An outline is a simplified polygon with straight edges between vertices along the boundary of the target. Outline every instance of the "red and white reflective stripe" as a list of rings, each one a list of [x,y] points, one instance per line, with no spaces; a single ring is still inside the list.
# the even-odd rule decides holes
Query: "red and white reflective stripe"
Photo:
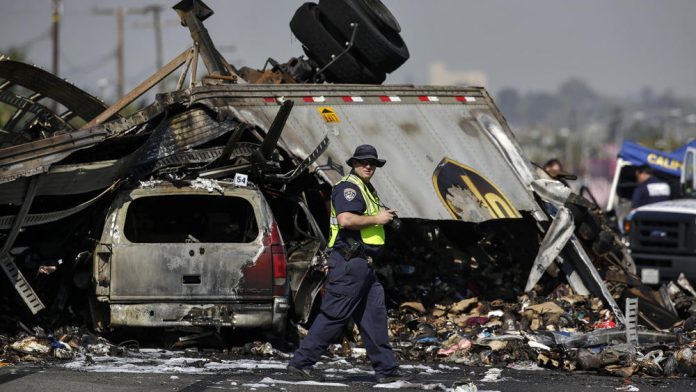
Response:
[[[330,100],[333,102],[340,97],[331,97],[319,96],[306,96],[301,99],[306,103],[326,103]],[[348,103],[355,102],[360,103],[365,102],[365,98],[361,96],[340,96],[341,101]],[[398,96],[388,96],[384,95],[379,97],[380,101],[384,103],[397,102],[402,102],[402,97]],[[415,97],[421,102],[441,102],[441,98],[437,96],[427,96],[424,95]],[[454,96],[454,98],[457,102],[472,103],[477,102],[476,97],[470,96]],[[264,102],[269,103],[282,103],[287,97],[263,97]],[[406,98],[407,102],[411,102],[414,97],[410,96]],[[447,103],[451,96],[448,97],[444,97]]]
[[[383,102],[401,102],[401,98],[397,96],[380,96],[380,100]]]
[[[477,101],[475,97],[463,96],[456,96],[456,100],[460,102],[464,102],[469,103]]]
[[[364,102],[363,98],[359,96],[343,96],[342,98],[344,102]]]
[[[326,98],[324,96],[320,96],[318,97],[304,97],[303,100],[304,102],[308,102],[321,103],[326,102]]]

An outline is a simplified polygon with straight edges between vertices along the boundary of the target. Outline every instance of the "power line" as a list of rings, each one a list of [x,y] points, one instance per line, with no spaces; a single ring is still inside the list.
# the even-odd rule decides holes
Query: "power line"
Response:
[[[77,73],[82,73],[95,71],[105,65],[116,57],[115,51],[111,51],[103,55],[97,59],[88,64],[78,65],[74,64],[69,60],[70,56],[62,50],[61,51],[62,61],[70,67],[65,73],[66,76],[73,75]]]
[[[29,47],[50,37],[51,35],[51,28],[49,28],[40,34],[20,44],[16,45],[12,45],[12,46],[24,51],[26,51]]]

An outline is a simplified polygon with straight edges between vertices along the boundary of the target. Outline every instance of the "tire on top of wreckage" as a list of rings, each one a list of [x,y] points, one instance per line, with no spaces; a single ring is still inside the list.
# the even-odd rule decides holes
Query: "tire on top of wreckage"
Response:
[[[329,63],[333,58],[332,56],[337,56],[346,49],[321,21],[316,4],[312,3],[304,3],[296,12],[291,20],[290,25],[291,30],[302,44],[307,55],[323,67]],[[371,84],[379,84],[383,82],[386,76],[384,72],[372,70],[359,61],[348,52],[340,57],[324,71],[328,81],[342,83]]]
[[[391,13],[379,0],[320,0],[318,8],[330,28],[334,29],[340,34],[340,38],[349,42],[353,32],[353,23],[358,22],[357,30],[355,34],[354,45],[351,51],[359,59],[373,68],[386,73],[392,72],[404,63],[410,56],[407,46],[399,34],[400,27]]]

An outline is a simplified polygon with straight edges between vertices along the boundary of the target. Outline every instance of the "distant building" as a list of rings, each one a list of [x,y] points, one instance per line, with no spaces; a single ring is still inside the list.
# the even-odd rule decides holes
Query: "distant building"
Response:
[[[429,69],[430,77],[430,85],[453,85],[476,86],[487,86],[487,76],[483,71],[473,70],[448,70],[445,63],[441,62],[430,63]]]

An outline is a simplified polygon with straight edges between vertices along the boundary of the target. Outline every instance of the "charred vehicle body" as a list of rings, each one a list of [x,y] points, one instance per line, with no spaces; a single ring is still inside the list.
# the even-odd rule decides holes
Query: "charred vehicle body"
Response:
[[[0,98],[17,110],[5,125],[0,156],[0,200],[5,241],[0,256],[5,273],[31,311],[38,314],[45,306],[46,277],[35,271],[46,263],[59,264],[65,275],[51,308],[66,308],[67,290],[86,292],[97,329],[125,326],[191,326],[283,328],[286,313],[300,323],[308,320],[323,277],[320,270],[329,214],[326,204],[331,186],[347,172],[342,163],[357,144],[373,143],[390,163],[373,180],[383,202],[399,209],[402,226],[389,228],[391,247],[382,263],[401,257],[414,257],[413,244],[428,246],[472,270],[480,263],[501,270],[517,265],[532,271],[527,278],[495,283],[508,296],[534,290],[549,279],[565,279],[577,294],[592,294],[602,299],[620,324],[627,322],[616,299],[640,296],[641,317],[655,328],[668,328],[677,318],[660,297],[645,292],[632,274],[630,258],[606,224],[598,208],[558,182],[538,177],[485,88],[475,87],[385,86],[376,84],[408,58],[396,20],[378,0],[325,0],[300,6],[290,25],[310,58],[295,58],[266,70],[232,67],[218,54],[201,23],[213,13],[200,1],[183,1],[174,7],[196,43],[112,107],[106,108],[99,101],[46,72],[9,60],[0,61]],[[183,65],[178,91],[158,95],[153,103],[134,114],[121,117],[118,112],[141,93]],[[209,74],[184,86],[189,68],[195,69],[200,55]],[[43,99],[57,100],[64,112],[50,111]]]
[[[94,255],[93,271],[96,282],[96,295],[92,313],[99,330],[105,326],[179,326],[212,324],[222,326],[271,328],[282,332],[289,307],[286,273],[286,251],[276,222],[263,194],[253,187],[226,188],[224,183],[217,183],[210,192],[195,183],[184,186],[158,184],[120,192],[106,217],[104,230]],[[108,304],[107,316],[100,320],[99,304]]]

